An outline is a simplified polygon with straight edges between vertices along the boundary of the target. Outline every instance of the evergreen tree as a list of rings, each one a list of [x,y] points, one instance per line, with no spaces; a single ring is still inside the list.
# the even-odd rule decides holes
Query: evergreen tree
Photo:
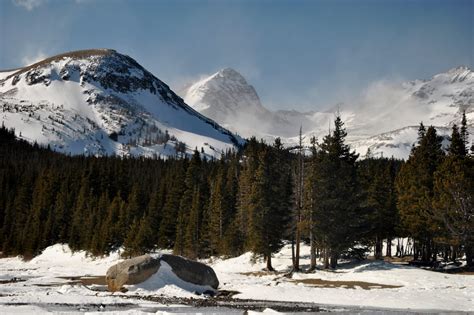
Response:
[[[200,249],[199,243],[200,239],[201,225],[201,219],[203,208],[200,192],[200,189],[197,185],[193,193],[192,201],[189,213],[186,221],[186,228],[184,232],[183,241],[183,251],[185,256],[195,260],[200,254],[199,248]]]
[[[176,234],[174,246],[174,252],[179,255],[185,255],[185,236],[186,232],[194,195],[196,189],[198,189],[202,183],[201,170],[201,160],[200,153],[196,150],[195,150],[186,172],[185,185],[185,189],[181,197],[176,228]]]
[[[434,185],[433,176],[438,166],[442,161],[444,154],[441,148],[441,138],[438,136],[434,127],[429,127],[418,146],[413,148],[408,160],[402,167],[397,179],[398,205],[400,212],[402,224],[415,239],[416,243],[415,260],[421,255],[422,260],[427,261],[431,258],[434,252],[433,234],[437,231],[437,224],[432,220],[433,216],[432,201],[434,193],[433,187]]]
[[[435,175],[435,184],[434,188],[435,192],[433,201],[434,213],[435,217],[447,231],[453,243],[461,245],[464,249],[469,267],[474,265],[474,167],[474,162],[472,158],[460,158],[456,156],[449,156],[441,165]]]
[[[335,130],[324,138],[315,164],[313,193],[312,197],[315,219],[314,226],[315,236],[324,248],[325,260],[325,267],[329,267],[329,258],[331,258],[331,267],[335,268],[337,264],[337,259],[342,252],[352,246],[358,238],[359,229],[361,225],[359,212],[359,194],[356,175],[356,168],[355,163],[358,155],[351,151],[348,145],[344,143],[347,134],[339,115],[335,120]]]
[[[211,256],[221,252],[221,246],[225,231],[228,223],[229,217],[228,213],[229,209],[226,202],[227,198],[225,191],[226,189],[226,175],[224,163],[221,161],[218,172],[214,181],[211,185],[209,212],[208,235],[210,242],[210,246]]]
[[[122,198],[120,192],[119,191],[115,197],[112,200],[107,210],[107,215],[101,229],[104,233],[105,242],[105,253],[118,249],[122,245],[126,231],[125,227],[121,225],[121,219],[120,221],[121,214],[125,212],[126,207],[126,203]]]
[[[166,200],[163,207],[162,216],[158,233],[158,246],[161,248],[171,248],[175,245],[176,239],[176,228],[178,224],[177,218],[180,207],[180,202],[185,186],[184,179],[187,165],[187,161],[185,160],[181,163],[175,163],[173,168],[170,173],[170,176],[166,178],[169,186],[169,190],[166,195]]]
[[[368,237],[374,239],[375,243],[375,255],[376,259],[381,259],[383,254],[382,251],[383,239],[387,239],[388,244],[394,236],[398,221],[398,210],[396,206],[395,179],[398,164],[395,160],[383,158],[379,159],[370,158],[360,162],[358,170],[361,187],[363,191],[363,197],[362,206],[367,210],[367,225],[366,232]],[[389,250],[387,254],[391,254]],[[387,246],[387,249],[392,246]]]
[[[252,208],[252,204],[254,203],[252,190],[255,184],[255,176],[258,166],[258,152],[260,145],[255,138],[251,138],[246,145],[243,155],[243,161],[238,183],[237,210],[237,224],[239,232],[241,236],[242,243],[241,247],[245,250],[250,250],[249,240],[251,240],[249,227],[251,226],[252,215],[250,212]]]
[[[465,141],[459,132],[458,128],[456,124],[454,124],[452,128],[451,143],[449,149],[449,155],[465,156],[467,153],[465,142]]]
[[[464,148],[467,148],[469,143],[469,135],[467,125],[467,120],[465,111],[463,111],[461,122],[460,136],[464,146]]]

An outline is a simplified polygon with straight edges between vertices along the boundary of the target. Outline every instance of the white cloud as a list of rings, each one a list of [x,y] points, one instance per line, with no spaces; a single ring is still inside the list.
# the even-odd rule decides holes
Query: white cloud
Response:
[[[25,66],[27,66],[47,58],[47,55],[41,51],[38,52],[32,55],[25,55],[21,60],[22,64]]]
[[[18,6],[22,7],[29,11],[30,11],[42,5],[48,1],[46,0],[13,0],[13,3]]]

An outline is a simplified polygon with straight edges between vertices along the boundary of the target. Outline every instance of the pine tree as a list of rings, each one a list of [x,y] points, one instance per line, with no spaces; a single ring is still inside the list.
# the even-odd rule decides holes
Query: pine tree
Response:
[[[456,124],[454,124],[452,128],[451,143],[449,149],[449,154],[452,155],[465,156],[467,153],[465,141],[459,132],[458,128]]]
[[[396,200],[395,187],[394,183],[396,174],[397,162],[392,159],[390,160],[385,158],[377,159],[372,158],[361,161],[358,168],[359,176],[359,181],[363,190],[363,206],[367,212],[367,236],[375,240],[375,259],[381,259],[383,254],[382,251],[383,239],[387,238],[388,244],[395,233],[398,221],[398,211],[396,207]],[[392,246],[387,246],[387,252],[391,255],[388,249]]]
[[[435,179],[433,204],[435,217],[447,231],[447,233],[455,244],[462,245],[465,251],[468,266],[474,266],[474,166],[474,161],[471,157],[463,158],[453,155],[446,158],[435,174]]]
[[[311,143],[311,156],[309,160],[304,183],[304,213],[306,230],[307,230],[310,243],[310,262],[309,271],[314,271],[316,268],[316,253],[317,241],[315,235],[315,227],[314,223],[316,222],[315,214],[316,210],[316,204],[314,200],[314,193],[316,181],[316,174],[318,159],[317,142],[315,137],[312,137],[310,141]]]
[[[24,249],[22,243],[18,236],[22,235],[24,226],[28,217],[31,204],[31,191],[29,177],[26,177],[24,181],[20,181],[14,201],[11,205],[6,205],[3,227],[1,230],[3,238],[2,251],[7,254],[24,254]]]
[[[432,199],[434,194],[433,187],[434,186],[433,175],[439,165],[442,161],[444,154],[441,148],[441,138],[438,136],[434,127],[429,127],[418,146],[413,148],[408,161],[403,165],[397,178],[398,203],[402,224],[415,239],[417,248],[415,252],[415,260],[419,257],[420,252],[422,256],[422,260],[427,261],[432,257],[434,250],[433,235],[438,227],[432,219],[433,218]]]
[[[211,185],[209,212],[208,236],[210,241],[210,247],[211,255],[215,255],[221,251],[221,245],[228,222],[228,210],[226,202],[226,178],[225,167],[222,161],[215,179]]]
[[[178,220],[180,206],[180,202],[185,186],[185,173],[187,165],[187,160],[183,160],[182,162],[175,161],[174,168],[170,172],[170,176],[166,178],[169,186],[169,190],[166,195],[166,200],[163,207],[162,216],[158,233],[158,246],[161,248],[173,248],[176,242],[176,227],[179,225]]]
[[[246,147],[243,154],[243,158],[242,168],[239,177],[238,184],[237,207],[237,226],[242,239],[242,246],[244,250],[250,250],[249,240],[251,240],[249,228],[251,226],[252,214],[250,213],[253,201],[252,192],[255,181],[255,176],[258,166],[258,152],[260,144],[256,140],[255,138],[251,138],[247,143]]]
[[[465,111],[463,111],[461,122],[460,136],[464,146],[464,148],[467,148],[469,143],[469,135],[467,125],[467,120]]]
[[[225,202],[225,209],[226,211],[224,216],[225,220],[224,234],[221,244],[221,253],[224,255],[236,256],[242,253],[243,239],[242,234],[239,228],[239,222],[237,214],[237,201],[239,182],[238,184],[239,172],[239,165],[238,156],[236,154],[230,158],[227,173],[225,189],[224,189],[226,196],[223,201]]]
[[[103,222],[101,230],[104,231],[105,245],[105,253],[118,249],[122,245],[126,231],[120,219],[121,214],[125,212],[126,206],[126,202],[122,199],[120,191],[112,200],[107,210],[107,215],[104,222]]]
[[[167,186],[163,180],[160,185],[156,185],[152,191],[150,199],[147,206],[146,213],[146,217],[149,222],[150,230],[153,232],[148,236],[151,242],[155,245],[158,243],[158,233],[161,222],[163,215],[162,213],[164,205],[164,202],[166,194],[166,190]]]
[[[449,151],[449,155],[438,168],[434,175],[434,195],[433,200],[434,220],[438,222],[441,227],[438,232],[437,238],[440,242],[456,246],[462,246],[465,250],[468,266],[474,266],[474,160],[471,156],[467,156],[465,144],[455,125],[454,124]]]
[[[273,271],[273,267],[271,261],[272,254],[278,251],[283,245],[281,237],[281,233],[285,228],[290,219],[289,202],[290,195],[292,190],[290,172],[281,155],[281,148],[277,144],[274,148],[263,147],[258,156],[258,166],[255,176],[255,180],[252,186],[250,194],[249,215],[249,244],[254,254],[263,255],[266,261],[267,270]]]
[[[189,213],[187,219],[186,226],[183,237],[183,252],[185,256],[195,260],[198,256],[200,251],[199,245],[201,228],[201,219],[203,207],[201,199],[200,190],[199,186],[196,186],[193,194],[192,201]]]
[[[201,162],[200,153],[196,150],[195,150],[186,172],[185,185],[185,189],[181,197],[176,228],[176,234],[174,247],[173,249],[176,254],[181,255],[185,255],[185,242],[186,232],[193,201],[193,197],[196,189],[198,189],[202,183],[201,170]]]
[[[296,177],[295,191],[296,189],[295,197],[296,201],[295,210],[294,226],[295,238],[296,247],[293,260],[293,270],[297,272],[300,270],[299,262],[300,256],[300,248],[301,238],[303,223],[303,211],[304,189],[304,151],[303,142],[304,138],[302,135],[302,127],[300,127],[297,160]]]
[[[31,209],[23,233],[23,242],[24,250],[27,255],[35,255],[49,244],[49,234],[48,232],[51,226],[51,221],[46,225],[44,224],[51,215],[51,206],[53,199],[55,189],[53,179],[51,175],[51,170],[46,169],[37,177],[33,193]]]
[[[325,136],[320,146],[320,151],[317,156],[318,160],[316,164],[312,201],[314,206],[314,214],[316,219],[314,223],[315,236],[325,250],[325,267],[328,267],[330,257],[332,269],[337,266],[337,259],[342,252],[352,246],[358,237],[357,233],[361,225],[359,213],[359,196],[355,163],[358,155],[351,151],[348,145],[344,143],[347,134],[339,115],[335,120],[335,128],[332,134]]]
[[[423,122],[420,122],[420,125],[418,131],[418,144],[420,144],[420,143],[424,137],[426,133],[426,129],[424,125],[423,126]]]
[[[124,248],[124,252],[122,253],[122,257],[129,258],[141,255],[142,253],[137,242],[137,235],[139,231],[140,226],[139,222],[135,219],[130,225],[128,230],[123,244]]]

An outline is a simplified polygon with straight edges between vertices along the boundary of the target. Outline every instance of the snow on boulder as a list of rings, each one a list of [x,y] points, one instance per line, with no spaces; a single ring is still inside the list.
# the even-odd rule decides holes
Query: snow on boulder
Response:
[[[124,284],[137,284],[146,280],[158,271],[160,264],[159,260],[154,258],[147,254],[129,259],[128,259],[113,266],[108,269],[106,275],[106,280],[109,291],[113,292],[118,291],[122,288]]]
[[[179,282],[188,283],[192,285],[216,289],[218,288],[219,282],[214,270],[210,267],[202,263],[194,261],[178,256],[163,254],[156,258],[147,254],[125,260],[117,264],[112,266],[107,270],[106,279],[109,291],[113,292],[121,290],[124,285],[132,285],[139,284],[148,280],[153,275],[160,277],[171,272],[180,280]],[[148,290],[158,289],[162,286],[159,281],[151,281],[158,286],[154,288],[147,286]],[[158,272],[162,266],[170,272],[161,274]],[[165,282],[171,284],[169,280],[169,276],[166,276]],[[178,286],[187,287],[179,284],[175,281]],[[201,290],[193,290],[196,291],[203,291]]]

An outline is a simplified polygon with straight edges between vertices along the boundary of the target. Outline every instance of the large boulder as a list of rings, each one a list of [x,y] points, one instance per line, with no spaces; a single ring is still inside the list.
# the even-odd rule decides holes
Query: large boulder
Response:
[[[106,274],[106,280],[109,291],[115,292],[121,290],[124,284],[131,285],[143,282],[149,278],[159,270],[161,261],[165,262],[171,267],[172,271],[177,277],[186,282],[202,286],[209,286],[217,290],[219,283],[218,279],[213,269],[207,265],[178,256],[164,254],[157,258],[153,258],[149,254],[125,260],[109,268]]]
[[[218,289],[219,282],[214,270],[210,267],[202,263],[186,259],[180,256],[171,255],[163,254],[160,259],[165,262],[171,267],[174,274],[178,277],[184,281],[198,285],[205,286],[209,286],[215,289]]]
[[[157,272],[160,266],[159,259],[152,258],[149,254],[140,256],[125,260],[109,268],[106,274],[106,280],[109,291],[115,292],[121,290],[124,284],[138,284],[148,279],[149,277]]]

